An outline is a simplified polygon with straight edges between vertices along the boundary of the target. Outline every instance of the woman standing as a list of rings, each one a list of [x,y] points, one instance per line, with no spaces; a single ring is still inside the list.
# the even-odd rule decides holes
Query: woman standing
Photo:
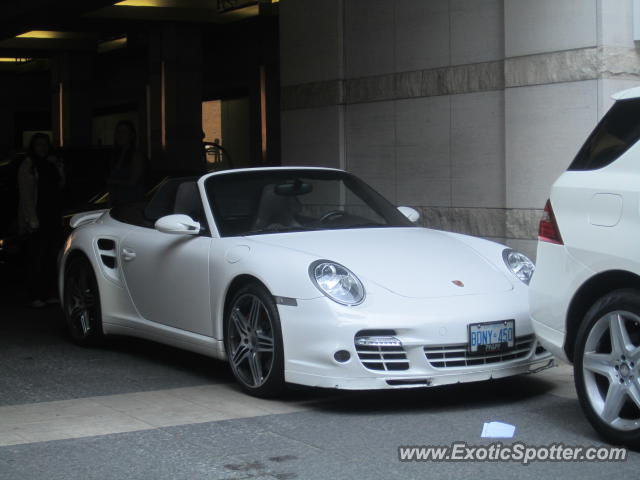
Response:
[[[110,169],[110,175],[107,181],[112,206],[144,200],[144,191],[143,178],[146,160],[143,154],[137,150],[136,141],[136,131],[134,126],[130,121],[122,120],[116,126],[114,137],[114,149]]]
[[[31,138],[28,154],[18,169],[19,203],[19,213],[18,217],[20,233],[29,234],[27,249],[28,257],[28,293],[31,306],[37,308],[56,302],[56,269],[57,255],[61,242],[62,230],[61,219],[62,213],[61,192],[64,182],[63,165],[51,152],[50,138],[45,134],[36,132]]]

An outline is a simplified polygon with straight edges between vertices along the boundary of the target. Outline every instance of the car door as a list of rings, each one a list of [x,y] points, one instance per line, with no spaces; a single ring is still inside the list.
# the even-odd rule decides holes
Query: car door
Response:
[[[203,335],[212,336],[213,326],[211,315],[209,261],[212,238],[207,232],[197,235],[181,235],[162,233],[152,228],[132,227],[130,231],[122,240],[120,250],[121,263],[127,287],[132,300],[140,316],[149,321]],[[180,213],[189,214],[197,220],[202,221],[196,212],[201,208],[201,204],[189,209],[179,202],[181,190],[195,192],[189,199],[190,203],[201,202],[194,182],[191,182],[191,189],[179,186],[174,210],[162,213]]]

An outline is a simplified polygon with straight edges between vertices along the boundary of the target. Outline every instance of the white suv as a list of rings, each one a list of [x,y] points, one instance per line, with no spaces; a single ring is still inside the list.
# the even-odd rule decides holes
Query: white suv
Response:
[[[530,303],[534,329],[542,345],[561,359],[573,363],[576,387],[582,408],[594,428],[609,441],[634,447],[640,447],[640,87],[614,94],[615,103],[588,138],[569,168],[554,184],[540,224],[536,272],[530,286]]]

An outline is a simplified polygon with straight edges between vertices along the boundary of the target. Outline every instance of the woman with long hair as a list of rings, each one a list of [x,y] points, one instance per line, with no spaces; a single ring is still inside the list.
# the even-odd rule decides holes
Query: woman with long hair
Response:
[[[144,200],[144,190],[143,179],[146,161],[144,155],[137,149],[136,130],[132,122],[122,119],[117,125],[115,130],[113,151],[110,168],[110,175],[107,181],[109,191],[110,201],[113,206]]]
[[[20,233],[28,235],[27,249],[28,259],[28,295],[31,306],[37,308],[56,302],[56,267],[57,255],[62,239],[62,217],[61,192],[64,182],[63,164],[52,154],[49,136],[43,133],[36,133],[31,138],[27,157],[23,161],[18,170],[19,202],[18,220]]]

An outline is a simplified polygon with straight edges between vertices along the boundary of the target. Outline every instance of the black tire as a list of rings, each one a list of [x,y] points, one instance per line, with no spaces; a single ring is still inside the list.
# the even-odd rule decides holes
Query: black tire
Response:
[[[247,393],[253,396],[265,398],[275,397],[283,393],[285,387],[284,374],[284,355],[280,321],[278,311],[272,296],[264,287],[257,283],[249,283],[235,292],[226,311],[224,321],[224,342],[231,370],[240,387]],[[250,315],[254,308],[257,316]]]
[[[102,323],[100,299],[98,286],[93,269],[87,258],[81,255],[77,255],[70,259],[65,269],[63,300],[63,308],[68,330],[74,342],[82,346],[94,346],[100,344],[104,338]]]
[[[574,355],[574,380],[581,407],[588,420],[597,432],[610,443],[636,449],[640,448],[640,408],[627,393],[620,393],[622,407],[613,407],[606,409],[607,401],[615,388],[634,388],[638,381],[639,366],[633,360],[630,355],[619,355],[611,336],[617,334],[615,325],[622,324],[630,346],[640,346],[640,292],[632,289],[621,289],[606,295],[598,300],[589,310],[583,320],[576,337]],[[589,361],[588,356],[595,354],[607,355],[611,360],[602,363]],[[618,410],[617,414],[606,413]],[[636,428],[635,419],[639,420]],[[611,405],[617,404],[612,400]]]

